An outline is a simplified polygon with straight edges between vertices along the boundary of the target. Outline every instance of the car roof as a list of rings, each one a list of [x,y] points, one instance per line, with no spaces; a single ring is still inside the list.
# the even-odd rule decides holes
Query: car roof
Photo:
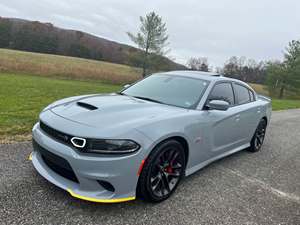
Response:
[[[164,72],[158,73],[164,75],[174,75],[179,76],[188,77],[196,79],[201,79],[211,81],[231,81],[239,83],[244,85],[253,90],[248,84],[240,80],[227,77],[226,77],[221,74],[216,73],[212,72],[195,71],[191,70],[177,70],[179,71],[174,71]]]
[[[212,80],[217,80],[221,78],[219,77],[221,77],[225,78],[223,76],[217,73],[209,72],[196,71],[188,70],[178,70],[180,71],[176,71],[162,72],[158,74],[173,75],[188,77],[197,79]]]

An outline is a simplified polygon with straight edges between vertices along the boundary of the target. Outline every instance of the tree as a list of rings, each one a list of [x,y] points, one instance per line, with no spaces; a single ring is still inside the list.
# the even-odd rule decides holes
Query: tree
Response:
[[[261,61],[257,63],[256,61],[252,59],[248,59],[245,57],[239,57],[233,56],[225,63],[223,69],[221,69],[221,72],[226,76],[237,79],[247,82],[256,83],[262,83],[265,81],[266,75],[266,67],[265,63]]]
[[[48,53],[54,54],[57,52],[58,44],[58,38],[55,34],[51,32],[54,28],[50,25],[45,26],[44,24],[37,22],[30,22],[22,26],[15,32],[13,36],[10,44],[10,48],[15,49],[35,52]]]
[[[187,65],[191,70],[195,70],[200,71],[209,72],[209,66],[208,61],[206,57],[201,57],[195,58],[197,57],[192,57],[188,60]]]
[[[139,32],[135,35],[127,31],[129,37],[142,51],[142,60],[143,76],[145,76],[150,63],[148,62],[151,60],[149,56],[153,54],[162,56],[166,54],[165,48],[169,44],[167,43],[168,37],[167,32],[166,23],[163,22],[161,17],[154,12],[150,12],[144,17],[140,17],[141,24],[139,30]]]
[[[83,45],[79,44],[71,44],[68,52],[68,55],[75,57],[90,58],[91,58],[91,56],[90,49],[89,49]]]
[[[11,26],[12,28],[11,22],[7,19],[3,19],[1,20],[0,21],[0,48],[8,48],[11,36]]]
[[[288,45],[288,46],[284,55],[284,63],[286,66],[286,77],[285,82],[286,86],[284,87],[289,91],[295,93],[295,92],[299,93],[300,91],[300,40],[292,40]]]
[[[267,65],[267,83],[270,95],[273,96],[277,96],[280,98],[282,98],[284,93],[285,85],[284,75],[286,72],[285,64],[279,61],[275,61],[273,62],[268,62]]]
[[[283,62],[269,62],[267,68],[267,84],[269,88],[271,94],[280,97],[278,98],[283,98],[287,91],[291,95],[295,94],[299,94],[300,90],[300,40],[292,40],[285,49],[284,58]]]
[[[289,42],[288,47],[285,48],[286,51],[284,55],[285,60],[286,64],[287,64],[292,67],[299,63],[300,51],[300,40],[291,40],[293,41]]]

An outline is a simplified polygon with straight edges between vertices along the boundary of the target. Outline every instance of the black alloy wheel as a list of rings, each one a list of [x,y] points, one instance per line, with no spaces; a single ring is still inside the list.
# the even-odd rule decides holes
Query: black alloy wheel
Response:
[[[168,140],[155,148],[148,158],[144,166],[144,168],[140,176],[139,185],[139,193],[143,199],[153,202],[159,202],[164,200],[168,198],[175,190],[177,186],[182,178],[184,174],[185,166],[185,155],[184,150],[180,143],[175,140]]]
[[[265,119],[261,119],[259,124],[251,141],[251,145],[249,149],[249,151],[254,152],[256,152],[260,150],[264,141],[266,130],[267,124]]]

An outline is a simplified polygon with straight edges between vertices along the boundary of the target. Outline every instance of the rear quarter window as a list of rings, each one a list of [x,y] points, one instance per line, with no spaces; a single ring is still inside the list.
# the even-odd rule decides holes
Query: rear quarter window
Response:
[[[243,86],[238,84],[235,84],[233,85],[234,89],[236,101],[236,104],[244,104],[252,101],[251,98],[253,97],[250,97],[250,93],[249,89]],[[254,97],[253,98],[254,100]]]

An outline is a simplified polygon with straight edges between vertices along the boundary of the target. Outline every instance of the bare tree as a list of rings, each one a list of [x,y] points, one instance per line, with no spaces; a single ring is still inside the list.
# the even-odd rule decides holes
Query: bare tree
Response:
[[[206,57],[191,57],[187,62],[187,66],[192,70],[202,71],[207,72],[209,71],[209,67],[208,60]]]
[[[150,12],[144,17],[141,16],[140,19],[141,24],[139,30],[139,32],[135,35],[129,32],[127,32],[128,35],[133,42],[138,45],[138,46],[143,52],[142,60],[143,76],[145,76],[148,68],[151,63],[150,61],[154,58],[149,56],[157,55],[164,56],[167,52],[165,49],[168,44],[167,42],[168,38],[167,32],[166,23],[163,22],[161,17],[154,12]]]
[[[262,61],[257,63],[255,60],[251,59],[247,59],[247,58],[242,56],[242,57],[233,56],[233,57],[226,61],[223,68],[221,72],[222,73],[226,76],[242,80],[246,82],[259,83],[263,83],[266,77],[266,64]]]

